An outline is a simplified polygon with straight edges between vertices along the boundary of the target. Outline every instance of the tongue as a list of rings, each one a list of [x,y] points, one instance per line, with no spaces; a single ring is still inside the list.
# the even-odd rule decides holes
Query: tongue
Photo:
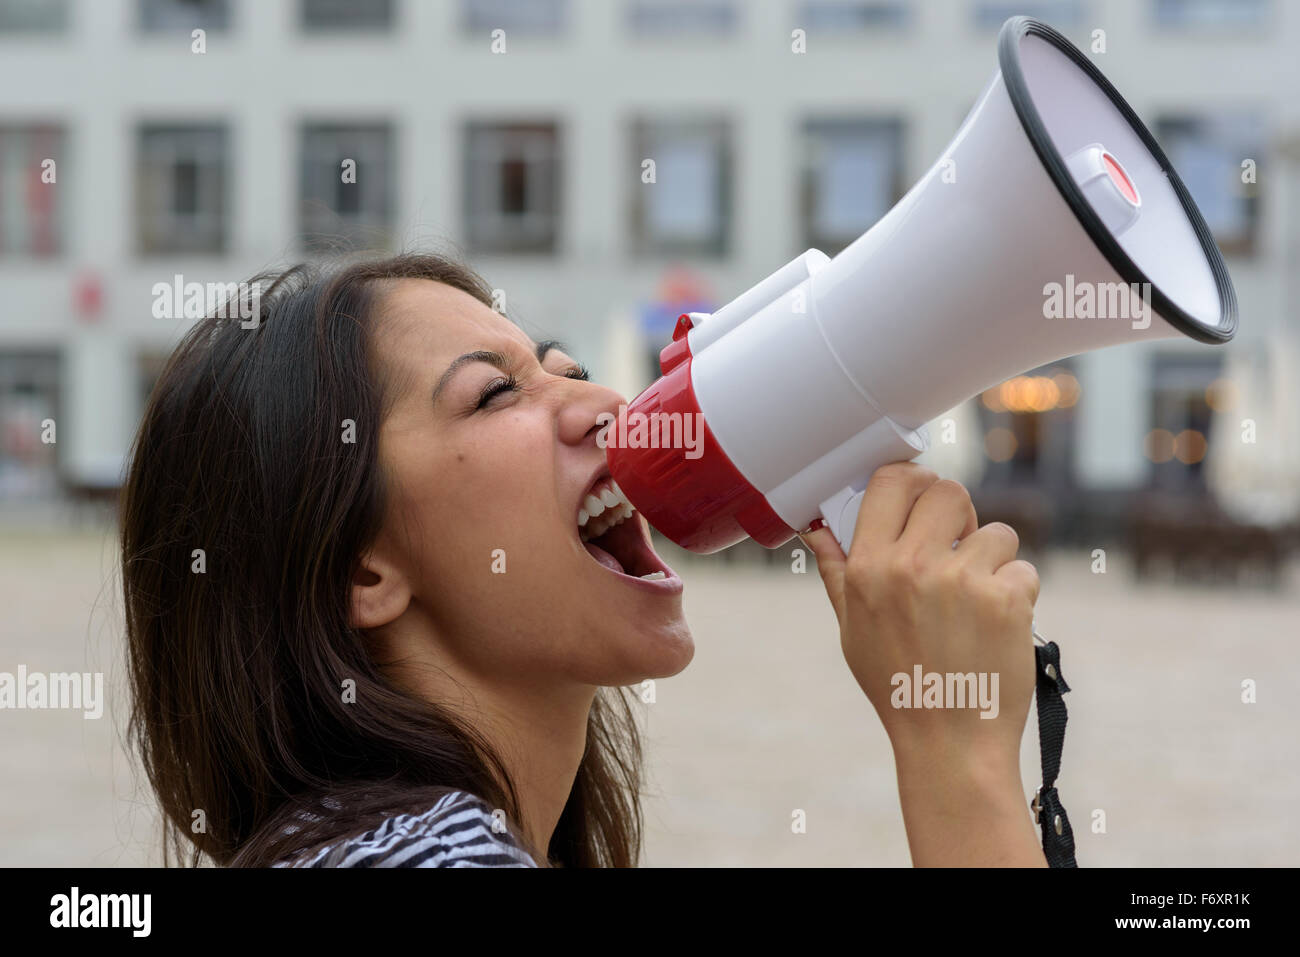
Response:
[[[583,542],[584,546],[596,561],[615,572],[622,573],[626,573],[624,568],[620,562],[608,552],[591,542]]]

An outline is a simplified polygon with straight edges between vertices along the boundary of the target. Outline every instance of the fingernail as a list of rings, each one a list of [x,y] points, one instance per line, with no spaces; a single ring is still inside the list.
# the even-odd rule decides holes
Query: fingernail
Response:
[[[804,532],[806,534],[826,526],[824,520],[820,518],[814,519],[814,520]]]

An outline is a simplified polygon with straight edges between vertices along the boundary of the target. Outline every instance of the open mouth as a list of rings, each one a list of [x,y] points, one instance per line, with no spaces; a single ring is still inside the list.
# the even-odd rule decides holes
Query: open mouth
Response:
[[[681,582],[675,573],[653,550],[645,523],[612,479],[607,476],[598,481],[586,497],[578,517],[578,534],[585,550],[601,566],[625,579],[651,584],[680,588]]]

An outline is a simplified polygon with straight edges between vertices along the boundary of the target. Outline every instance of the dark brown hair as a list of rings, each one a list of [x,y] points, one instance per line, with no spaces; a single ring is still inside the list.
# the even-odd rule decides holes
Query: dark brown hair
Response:
[[[121,555],[132,710],[128,732],[164,814],[163,857],[183,859],[188,840],[191,865],[266,866],[373,827],[389,814],[424,811],[447,790],[467,790],[519,822],[519,796],[500,758],[480,733],[441,706],[403,692],[382,673],[362,632],[348,624],[348,589],[360,557],[376,537],[385,513],[386,477],[378,457],[378,433],[396,387],[378,366],[370,343],[380,327],[379,308],[387,281],[413,277],[446,283],[492,306],[492,291],[482,279],[455,260],[436,255],[407,253],[387,258],[298,266],[253,277],[261,304],[256,327],[226,308],[192,326],[169,359],[150,397],[135,443],[122,497]],[[545,854],[511,831],[541,866],[634,866],[639,859],[641,748],[635,718],[623,688],[600,688],[588,718],[587,746],[566,804]],[[355,681],[355,700],[343,701],[346,679]],[[340,440],[350,418],[355,441]]]

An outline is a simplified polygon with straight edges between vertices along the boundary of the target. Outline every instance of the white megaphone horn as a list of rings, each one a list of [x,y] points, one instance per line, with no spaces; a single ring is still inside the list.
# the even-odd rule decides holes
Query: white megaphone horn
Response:
[[[1144,124],[1089,59],[1046,23],[1019,16],[1004,24],[998,40],[999,67],[940,159],[882,219],[833,259],[810,249],[712,314],[683,315],[660,359],[662,376],[623,410],[604,438],[612,477],[650,524],[686,549],[708,554],[748,537],[774,548],[821,516],[847,553],[863,489],[878,465],[913,458],[927,447],[926,421],[1013,375],[1071,355],[1116,344],[1187,335],[1205,343],[1226,343],[1237,330],[1236,299],[1223,259],[1188,192]],[[702,426],[702,443],[688,456],[679,442],[636,440],[636,421],[651,423],[651,436],[669,435],[688,415]]]

